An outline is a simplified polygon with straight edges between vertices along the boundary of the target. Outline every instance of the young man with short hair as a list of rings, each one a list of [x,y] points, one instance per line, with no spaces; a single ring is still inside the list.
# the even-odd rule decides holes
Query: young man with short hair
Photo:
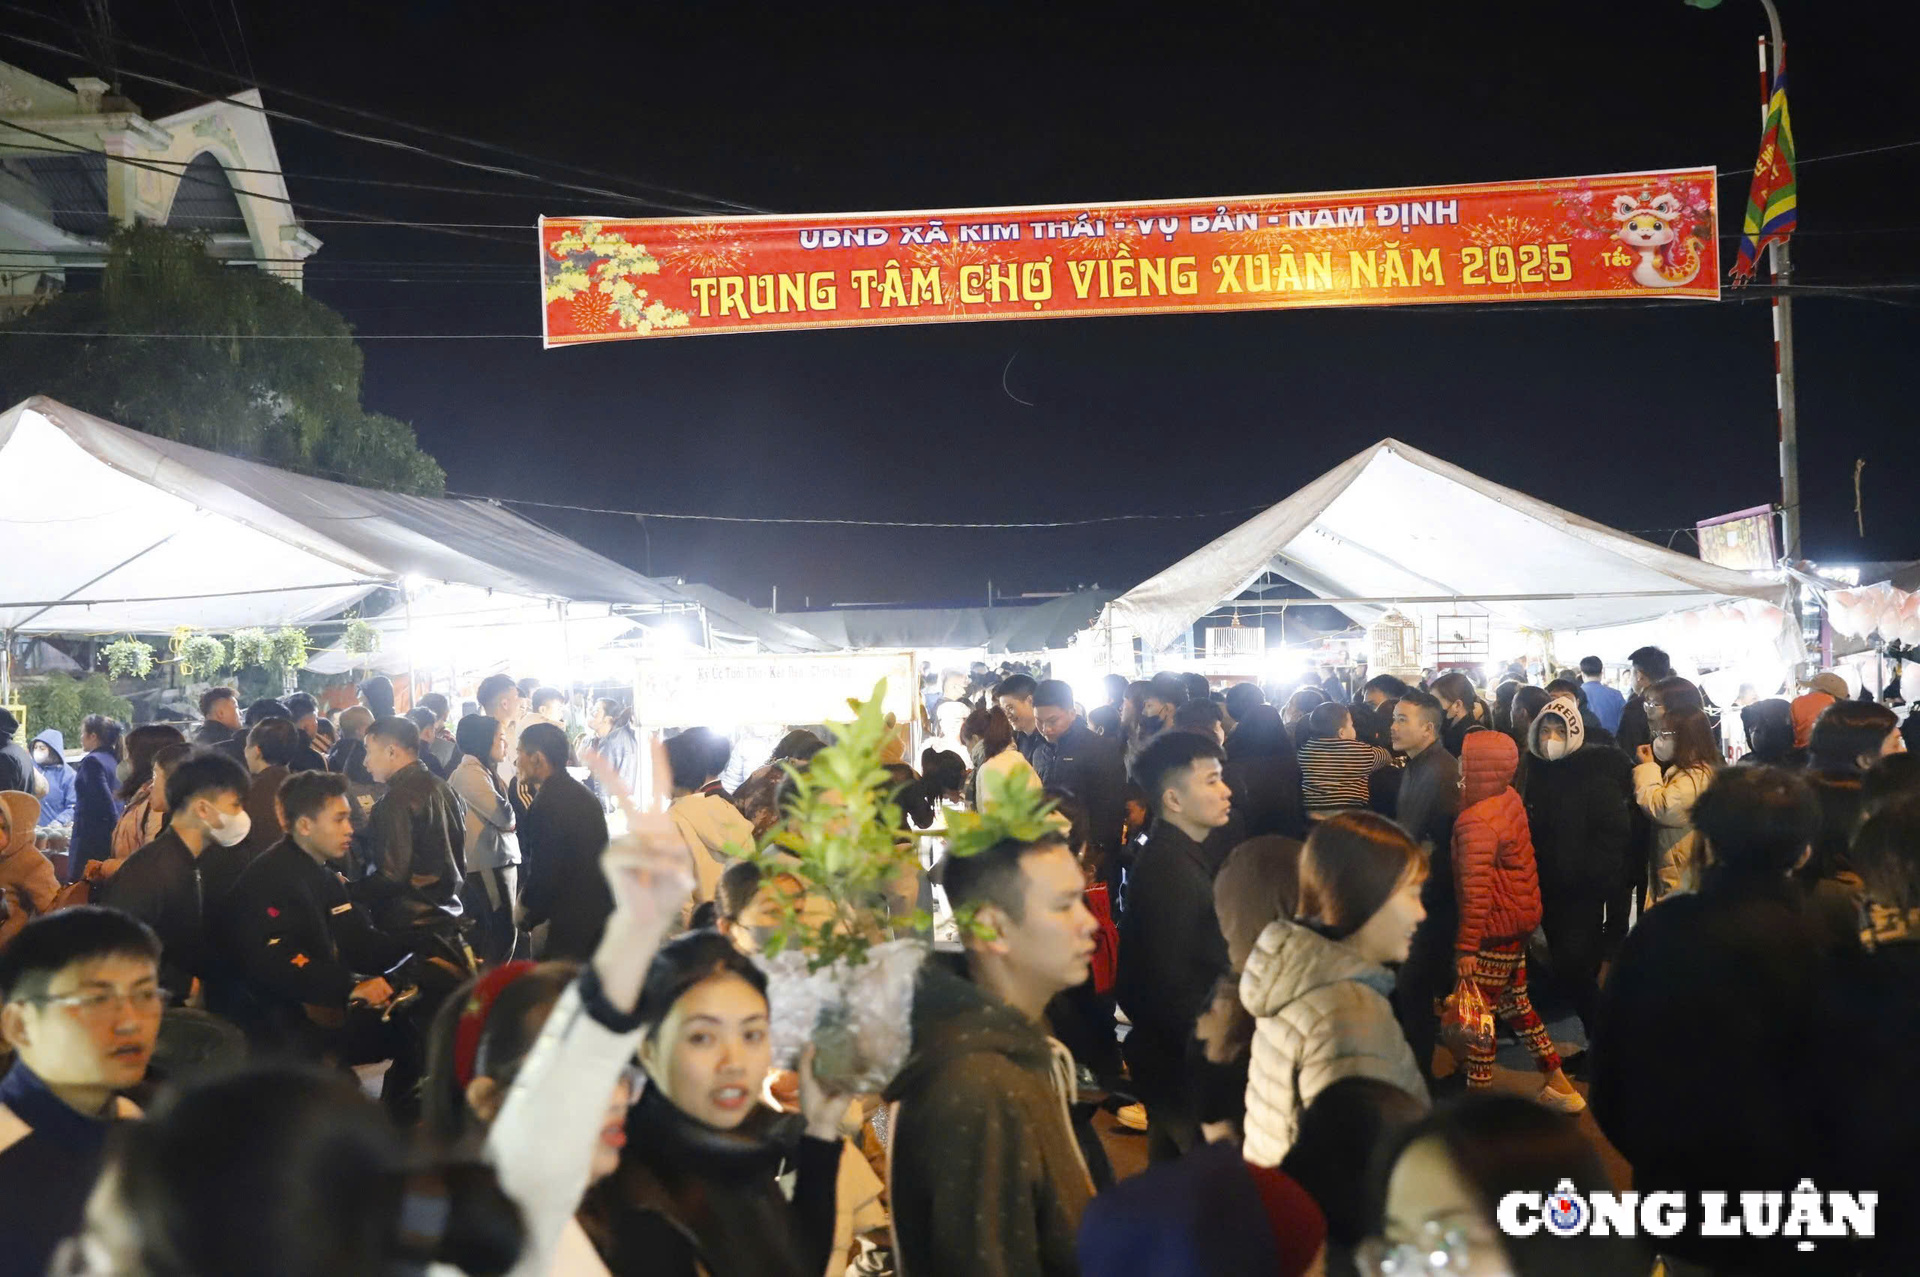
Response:
[[[899,1106],[890,1145],[893,1227],[901,1252],[899,1269],[918,1277],[1065,1277],[1078,1272],[1074,1249],[1078,1224],[1094,1189],[1066,1110],[1076,1097],[1072,1057],[1050,1034],[1043,1017],[1053,997],[1086,981],[1099,925],[1084,904],[1082,871],[1063,838],[1051,834],[1031,843],[1008,839],[974,855],[943,860],[940,883],[956,910],[973,907],[983,933],[967,935],[962,970],[937,957],[920,969],[912,1013],[912,1054],[883,1097]]]
[[[1177,709],[1187,702],[1187,688],[1181,676],[1171,671],[1160,671],[1149,680],[1150,688],[1142,703],[1142,716],[1147,721],[1142,730],[1142,738],[1157,732],[1171,729]]]
[[[208,947],[208,900],[201,859],[211,851],[238,847],[247,837],[252,823],[243,803],[251,783],[243,768],[219,749],[198,749],[169,772],[165,792],[169,818],[167,826],[155,839],[132,854],[106,884],[103,903],[143,921],[160,938],[160,980],[176,1003],[186,1001],[196,978],[207,980],[213,974]]]
[[[139,1110],[118,1094],[141,1083],[158,1037],[164,999],[157,971],[161,942],[137,920],[109,909],[82,906],[35,918],[0,955],[0,1036],[15,1054],[12,1065],[0,1082],[0,1197],[8,1223],[0,1249],[8,1273],[43,1274],[60,1242],[77,1233],[114,1123],[139,1117]]]
[[[503,782],[509,786],[510,797],[514,797],[516,819],[524,815],[524,808],[518,801],[519,796],[514,786],[518,739],[525,724],[523,716],[526,707],[519,687],[509,675],[498,673],[482,679],[476,690],[476,699],[482,712],[500,722],[504,745],[503,757],[496,770]]]
[[[1598,656],[1586,656],[1579,663],[1586,704],[1603,729],[1610,734],[1617,733],[1625,708],[1625,696],[1604,681],[1605,666]]]
[[[521,735],[517,763],[520,778],[535,786],[535,796],[518,828],[522,860],[520,925],[529,930],[544,924],[547,928],[537,958],[587,961],[597,946],[614,905],[611,895],[598,861],[609,840],[605,814],[597,798],[567,771],[568,745],[562,729],[550,722],[533,722]]]
[[[288,766],[290,772],[325,770],[326,764],[323,749],[316,740],[319,727],[318,702],[310,693],[297,692],[286,697],[284,703],[289,717],[300,734],[302,746]]]
[[[214,746],[222,744],[242,730],[237,694],[232,687],[221,686],[212,688],[201,695],[198,705],[203,721],[192,736],[192,744]]]
[[[567,695],[559,689],[548,686],[542,686],[535,689],[530,700],[531,713],[536,720],[543,720],[565,729],[568,703]]]
[[[1135,758],[1131,771],[1153,814],[1153,824],[1130,873],[1120,925],[1120,959],[1115,993],[1132,1026],[1122,1050],[1149,1121],[1149,1157],[1157,1161],[1185,1152],[1200,1140],[1196,1079],[1189,1076],[1187,1054],[1196,1021],[1229,963],[1213,902],[1213,875],[1217,867],[1205,847],[1211,832],[1228,824],[1232,794],[1222,774],[1223,750],[1209,737],[1174,731],[1155,737]]]
[[[1093,732],[1076,709],[1071,686],[1062,680],[1049,680],[1036,686],[1033,705],[1037,733],[1046,740],[1054,752],[1052,785],[1072,795],[1087,810],[1087,843],[1109,889],[1118,888],[1126,779],[1123,744],[1118,737],[1105,737]]]
[[[992,690],[992,700],[1007,716],[1014,729],[1016,747],[1038,774],[1043,785],[1048,784],[1055,762],[1055,752],[1049,742],[1038,732],[1034,698],[1038,687],[1037,681],[1028,675],[1015,673],[1001,680]]]
[[[1616,745],[1630,758],[1637,762],[1639,747],[1652,744],[1653,732],[1649,723],[1645,698],[1655,684],[1673,675],[1673,666],[1667,653],[1659,647],[1646,646],[1631,652],[1628,658],[1632,668],[1632,695],[1626,698],[1617,729],[1614,733]]]
[[[1224,750],[1227,732],[1222,707],[1217,703],[1210,700],[1190,700],[1175,711],[1173,723],[1174,730],[1191,732],[1212,740]]]
[[[1396,819],[1414,840],[1424,845],[1431,860],[1420,898],[1427,915],[1415,934],[1409,955],[1396,980],[1394,999],[1397,1014],[1422,1075],[1431,1083],[1433,1054],[1438,1038],[1438,1021],[1432,1003],[1451,989],[1455,973],[1452,948],[1458,921],[1451,860],[1453,826],[1461,801],[1459,762],[1441,743],[1444,715],[1439,701],[1428,693],[1410,692],[1395,705],[1391,725],[1393,748],[1408,758],[1398,789]]]
[[[224,902],[218,928],[222,949],[243,992],[238,1017],[256,1045],[293,1050],[307,1058],[333,1053],[344,1064],[364,1063],[390,1056],[353,1048],[357,1045],[391,1048],[391,1041],[365,1042],[368,1026],[349,1023],[350,1001],[382,1008],[395,992],[384,976],[412,955],[408,944],[377,929],[366,910],[352,901],[342,878],[353,836],[344,776],[307,772],[287,777],[279,795],[287,832],[248,866]]]
[[[366,733],[366,767],[375,782],[387,787],[373,807],[363,839],[373,872],[358,884],[363,898],[371,904],[377,925],[395,935],[422,928],[444,934],[456,929],[463,912],[459,891],[464,879],[464,814],[453,791],[420,762],[420,729],[408,718],[379,719]]]
[[[429,741],[427,748],[439,765],[438,772],[444,776],[449,775],[459,761],[460,755],[455,738],[447,729],[451,708],[447,696],[437,692],[428,692],[419,697],[418,706],[432,714],[433,722],[430,734],[423,733],[423,737]]]

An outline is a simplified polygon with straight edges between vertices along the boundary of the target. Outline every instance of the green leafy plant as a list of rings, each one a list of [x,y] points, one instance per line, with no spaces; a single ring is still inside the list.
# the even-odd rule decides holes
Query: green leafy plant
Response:
[[[834,742],[814,755],[806,770],[785,766],[793,787],[782,822],[764,837],[757,859],[765,874],[792,873],[807,884],[806,900],[776,894],[778,916],[763,949],[771,956],[791,947],[806,952],[814,972],[839,961],[860,964],[873,944],[889,936],[884,902],[888,885],[919,866],[911,839],[902,839],[902,812],[892,797],[892,777],[883,764],[884,752],[893,732],[881,707],[887,683],[882,679],[868,700],[856,704],[852,722],[828,725]],[[807,901],[826,901],[831,912],[817,921],[818,909],[804,910]]]
[[[230,637],[232,664],[236,670],[251,667],[265,667],[272,663],[273,653],[273,642],[265,629],[254,627],[234,631]]]
[[[154,663],[155,651],[150,645],[140,640],[129,637],[108,644],[103,653],[109,674],[112,678],[130,678],[143,679],[149,675]]]
[[[59,729],[70,746],[79,745],[83,722],[88,715],[99,714],[125,723],[131,718],[132,708],[130,700],[115,695],[106,677],[95,673],[83,679],[65,674],[56,674],[20,688],[21,702],[27,710],[27,727],[34,735],[48,728]]]
[[[354,618],[347,622],[342,638],[342,647],[346,652],[358,655],[372,654],[380,649],[380,632],[364,619]]]
[[[272,635],[272,663],[288,673],[304,668],[307,664],[310,644],[307,632],[299,627],[283,626]]]
[[[225,645],[213,635],[194,633],[183,627],[174,632],[170,645],[182,675],[189,678],[203,677],[210,678],[228,664],[228,657]]]
[[[979,854],[1005,841],[1034,842],[1049,835],[1066,833],[1066,821],[1055,813],[1056,804],[1021,771],[981,772],[979,810],[948,812],[947,854],[962,857]],[[992,926],[977,918],[975,905],[956,908],[955,921],[959,930],[981,940],[994,938]]]

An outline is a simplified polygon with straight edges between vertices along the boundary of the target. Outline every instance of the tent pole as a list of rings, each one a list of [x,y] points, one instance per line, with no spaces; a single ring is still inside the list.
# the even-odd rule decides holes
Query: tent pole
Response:
[[[0,634],[0,707],[11,703],[11,681],[12,647],[15,631],[10,628]]]

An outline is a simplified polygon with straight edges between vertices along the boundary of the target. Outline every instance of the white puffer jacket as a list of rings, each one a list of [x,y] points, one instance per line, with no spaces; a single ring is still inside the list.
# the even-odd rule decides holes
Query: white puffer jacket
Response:
[[[1426,1103],[1428,1092],[1388,1000],[1394,978],[1385,968],[1365,961],[1346,947],[1302,925],[1283,919],[1268,924],[1259,936],[1241,977],[1240,999],[1257,1021],[1246,1098],[1244,1155],[1248,1163],[1276,1167],[1294,1142],[1301,1114],[1321,1090],[1345,1077],[1364,1076],[1384,1080]]]
[[[1694,871],[1694,841],[1691,836],[1691,811],[1700,794],[1710,785],[1715,773],[1711,767],[1699,766],[1690,768],[1664,767],[1659,762],[1645,762],[1635,766],[1632,777],[1637,803],[1653,823],[1652,863],[1654,870],[1654,901],[1685,885]]]

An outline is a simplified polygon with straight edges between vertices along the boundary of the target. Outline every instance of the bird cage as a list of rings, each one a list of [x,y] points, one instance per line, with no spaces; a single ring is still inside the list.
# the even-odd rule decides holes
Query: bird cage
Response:
[[[1386,613],[1369,631],[1370,649],[1369,672],[1375,675],[1388,674],[1403,677],[1410,672],[1416,680],[1422,668],[1421,637],[1421,623],[1393,609]]]

